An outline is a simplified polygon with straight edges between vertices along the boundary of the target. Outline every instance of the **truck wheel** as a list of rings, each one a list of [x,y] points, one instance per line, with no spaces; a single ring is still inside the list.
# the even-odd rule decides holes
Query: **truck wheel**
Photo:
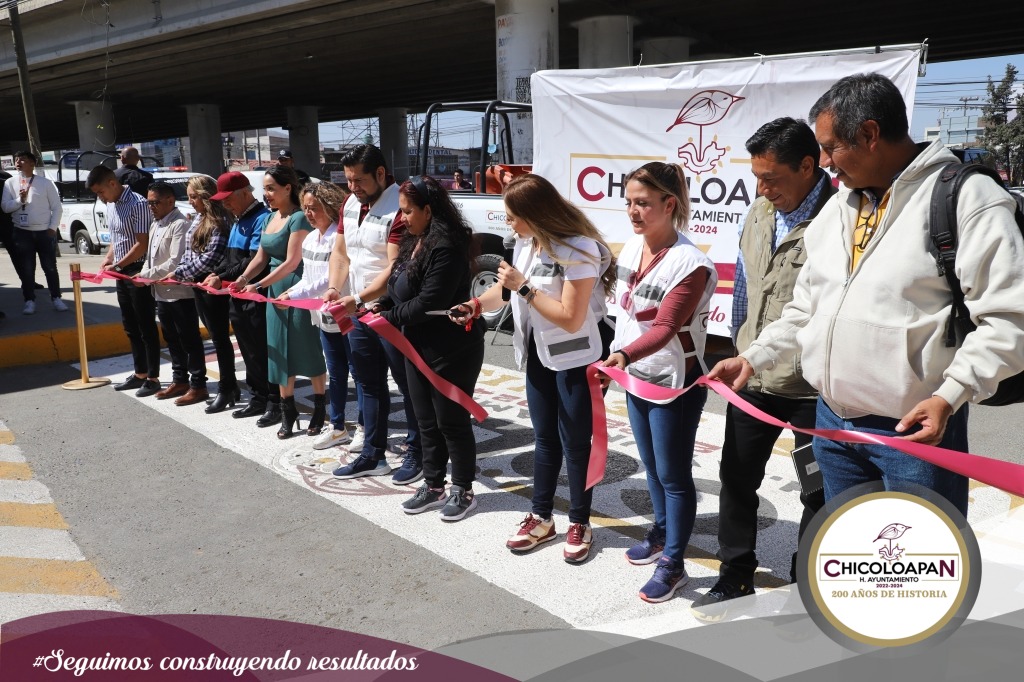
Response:
[[[498,268],[502,260],[502,256],[495,254],[482,254],[475,260],[476,270],[471,285],[471,296],[479,297],[497,282],[497,276]],[[488,329],[494,329],[501,315],[503,308],[490,312],[485,312],[482,316],[486,323]]]
[[[80,230],[74,234],[74,243],[75,253],[82,255],[88,255],[93,253],[93,246],[90,238],[88,234],[85,230]]]

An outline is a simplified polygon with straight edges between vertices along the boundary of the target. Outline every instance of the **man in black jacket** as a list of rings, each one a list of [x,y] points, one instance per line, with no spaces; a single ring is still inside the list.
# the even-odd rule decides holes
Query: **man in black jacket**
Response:
[[[144,197],[146,196],[150,185],[155,181],[152,174],[139,168],[138,164],[141,158],[137,149],[133,147],[128,147],[121,151],[122,166],[115,171],[115,176],[122,185],[128,185],[131,190]]]

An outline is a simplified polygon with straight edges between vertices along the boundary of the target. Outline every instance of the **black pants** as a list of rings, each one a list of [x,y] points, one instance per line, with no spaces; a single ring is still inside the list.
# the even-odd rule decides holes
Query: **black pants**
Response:
[[[130,343],[135,372],[138,376],[144,374],[150,378],[158,378],[160,369],[160,341],[156,322],[155,303],[150,286],[136,287],[133,283],[123,280],[117,280],[116,285],[117,298],[122,318],[123,327]],[[135,275],[141,270],[141,261],[137,266],[128,268],[124,274]]]
[[[232,298],[229,312],[229,316],[243,359],[246,370],[246,382],[255,399],[265,401],[269,399],[280,401],[280,389],[278,385],[270,385],[268,381],[268,358],[266,328],[266,304]]]
[[[758,563],[755,553],[757,529],[758,491],[765,474],[765,468],[781,429],[761,422],[729,405],[727,409],[725,434],[720,471],[719,556],[721,563],[721,578],[751,586]],[[742,390],[740,396],[770,415],[799,427],[814,428],[817,400],[785,398],[756,391]],[[818,491],[809,495],[801,493],[801,501],[804,507],[797,538],[802,535],[813,516],[824,504],[824,491]],[[811,442],[811,436],[795,433],[795,445],[799,447]],[[790,576],[795,580],[795,557],[794,553]]]
[[[35,271],[37,255],[45,276],[51,299],[61,298],[59,277],[56,262],[56,239],[46,230],[35,231],[14,227],[12,237],[16,258],[18,262],[16,270],[21,280],[23,299],[30,302],[35,300]]]
[[[235,357],[233,345],[230,336],[230,319],[229,315],[230,297],[223,295],[214,295],[198,289],[195,292],[195,306],[200,319],[208,330],[213,341],[218,363],[219,381],[219,392],[234,390],[237,386],[235,371]]]
[[[198,325],[198,316],[193,299],[183,299],[174,301],[157,301],[157,313],[171,359],[172,373],[172,383],[188,383],[195,388],[204,388],[207,380],[204,348]]]
[[[440,394],[411,362],[406,360],[406,376],[410,395],[418,424],[423,454],[424,481],[431,487],[439,488],[444,485],[449,459],[452,467],[452,484],[470,489],[476,474],[476,450],[470,415],[467,410]],[[471,397],[483,363],[484,347],[482,341],[433,365],[432,369]]]

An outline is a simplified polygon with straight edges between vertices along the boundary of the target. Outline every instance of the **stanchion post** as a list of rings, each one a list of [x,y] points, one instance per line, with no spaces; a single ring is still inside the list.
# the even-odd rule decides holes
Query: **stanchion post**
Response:
[[[81,263],[71,263],[70,268],[74,294],[75,311],[77,320],[77,329],[81,370],[81,379],[70,381],[63,384],[63,389],[74,390],[89,389],[109,384],[111,380],[104,378],[97,379],[89,377],[86,345],[85,328],[81,290]]]

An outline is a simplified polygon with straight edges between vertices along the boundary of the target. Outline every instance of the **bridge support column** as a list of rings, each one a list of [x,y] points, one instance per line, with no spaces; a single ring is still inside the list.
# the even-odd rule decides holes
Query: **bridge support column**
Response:
[[[579,32],[579,69],[629,66],[633,64],[633,32],[636,21],[629,15],[606,15],[592,17],[578,21],[572,24]]]
[[[113,108],[109,102],[99,101],[72,101],[76,111],[79,145],[80,151],[102,151],[113,152],[117,143],[114,119]]]
[[[318,112],[316,106],[288,106],[286,111],[290,150],[293,156],[295,167],[304,171],[312,177],[320,177],[321,172]],[[275,161],[280,150],[272,150],[272,154]]]
[[[211,104],[190,104],[185,106],[187,114],[189,137],[189,159],[187,163],[190,170],[208,174],[215,178],[224,172],[225,166],[219,106]]]
[[[530,77],[537,70],[558,68],[558,0],[495,0],[497,75],[497,98],[506,101],[531,102]],[[510,117],[514,158],[515,163],[533,163],[533,139],[532,114],[512,114]]]
[[[403,108],[385,108],[378,110],[380,137],[380,148],[383,153],[390,171],[399,183],[408,178],[410,173],[410,167],[408,141],[407,110]]]

